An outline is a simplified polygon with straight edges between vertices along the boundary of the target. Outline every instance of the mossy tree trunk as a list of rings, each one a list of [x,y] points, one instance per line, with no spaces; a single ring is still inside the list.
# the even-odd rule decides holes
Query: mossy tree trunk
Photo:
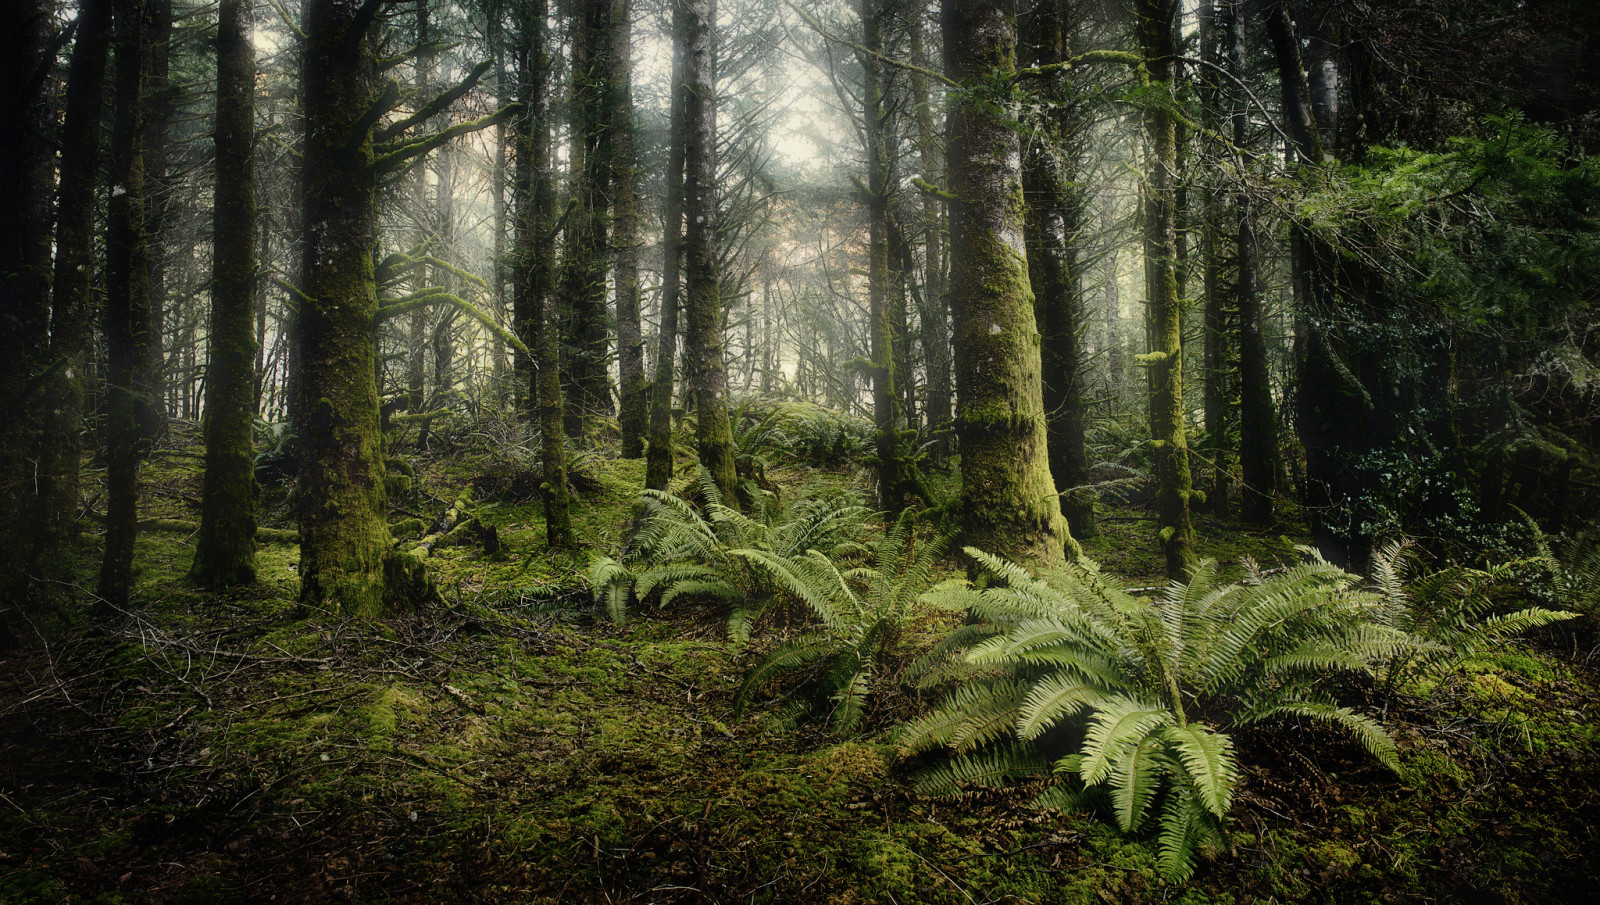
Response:
[[[1144,249],[1148,297],[1149,348],[1146,359],[1151,372],[1151,423],[1158,476],[1159,535],[1170,579],[1183,579],[1196,562],[1190,518],[1191,477],[1184,418],[1181,313],[1178,285],[1177,216],[1177,141],[1174,118],[1162,98],[1149,104],[1143,113],[1148,159],[1144,212]],[[1139,40],[1151,84],[1159,89],[1172,89],[1176,0],[1139,0],[1137,7]]]
[[[612,148],[606,104],[608,99],[611,17],[610,0],[573,4],[569,48],[571,58],[570,133],[569,159],[574,206],[566,223],[566,252],[563,258],[562,294],[568,305],[566,366],[571,387],[565,411],[566,433],[581,441],[586,437],[589,419],[612,412],[610,381],[606,363],[609,352],[606,273],[609,255],[609,213],[607,200],[612,190]]]
[[[632,85],[632,0],[612,0],[610,67],[606,105],[611,116],[610,133],[612,137],[614,284],[616,310],[620,406],[619,419],[623,455],[628,458],[643,457],[648,416],[647,383],[644,366],[644,343],[641,324],[641,291],[639,279],[639,246]]]
[[[106,538],[98,585],[99,613],[104,617],[127,605],[132,584],[139,490],[139,472],[154,428],[149,419],[156,408],[152,401],[151,309],[148,280],[148,249],[146,243],[144,158],[142,153],[146,46],[152,10],[148,0],[118,0],[116,7],[116,73],[108,217],[106,299],[103,320],[107,351],[106,429],[107,501]]]
[[[1080,541],[1096,534],[1093,491],[1088,490],[1089,472],[1085,438],[1087,404],[1083,384],[1083,338],[1086,328],[1079,270],[1078,245],[1086,203],[1082,170],[1083,127],[1076,107],[1059,81],[1051,81],[1040,88],[1047,103],[1024,152],[1022,177],[1027,206],[1025,236],[1030,282],[1035,295],[1034,310],[1041,336],[1043,400],[1049,427],[1049,457],[1051,470],[1072,535]],[[1070,5],[1062,0],[1040,0],[1034,4],[1027,26],[1029,65],[1038,66],[1064,62],[1069,52]]]
[[[8,515],[0,531],[0,651],[35,634],[34,623],[45,637],[52,635],[60,613],[51,613],[38,596],[44,590],[31,561],[36,512],[42,499],[35,489],[34,471],[41,434],[39,397],[48,385],[53,164],[53,150],[49,138],[54,112],[50,99],[53,4],[42,0],[16,0],[0,11],[0,97],[5,105],[0,111],[6,137],[0,144],[0,207],[7,213],[0,221],[0,383],[8,397],[0,406],[0,506]]]
[[[889,184],[888,115],[885,104],[884,68],[879,60],[883,50],[882,19],[887,13],[881,0],[860,0],[858,8],[863,30],[863,50],[857,54],[862,70],[862,126],[866,145],[867,179],[865,195],[869,229],[867,249],[870,345],[879,506],[892,520],[904,506],[899,445],[899,401],[895,378],[896,337],[890,310],[890,270],[888,236]]]
[[[921,227],[924,269],[919,325],[926,370],[926,396],[923,408],[933,460],[942,463],[950,453],[951,395],[951,362],[944,262],[944,202],[934,191],[922,191]],[[917,129],[917,145],[924,169],[923,176],[931,186],[942,186],[944,177],[943,152],[937,143],[927,75],[915,69],[909,74]],[[928,66],[924,44],[922,14],[918,10],[909,17],[912,63],[920,69]]]
[[[380,102],[372,18],[375,9],[355,0],[308,0],[304,8],[303,103],[304,107],[302,289],[299,323],[297,424],[302,463],[297,504],[301,545],[301,602],[308,608],[370,618],[408,609],[425,583],[425,572],[416,560],[391,551],[392,541],[385,519],[385,473],[374,367],[376,199],[377,178],[369,113]]]
[[[689,374],[697,405],[697,443],[700,462],[707,468],[726,501],[733,504],[737,487],[735,456],[727,399],[718,264],[716,154],[715,62],[713,45],[714,7],[712,0],[682,0],[682,27],[675,36],[683,45],[685,100],[685,252],[687,328],[685,340]]]
[[[1058,565],[1078,551],[1061,512],[1048,461],[1047,426],[1042,402],[1040,344],[1025,260],[1019,134],[995,108],[1013,116],[1010,97],[994,96],[986,86],[1008,83],[1015,70],[1016,28],[1013,3],[943,0],[946,73],[974,93],[954,96],[949,116],[948,167],[951,196],[951,302],[958,402],[955,423],[962,469],[962,525],[966,543],[1009,558],[1042,566]]]
[[[255,65],[251,40],[252,4],[247,0],[221,0],[218,19],[216,120],[214,134],[216,161],[209,363],[203,428],[206,445],[201,522],[192,574],[203,585],[216,588],[252,583],[255,578],[256,497],[254,475],[253,417],[255,408],[254,361],[257,341],[253,322],[256,212],[253,163]]]
[[[1236,417],[1232,400],[1235,384],[1234,322],[1237,308],[1226,286],[1231,231],[1228,227],[1230,193],[1222,175],[1213,174],[1202,213],[1201,263],[1203,275],[1203,395],[1206,455],[1210,460],[1212,480],[1207,494],[1211,514],[1226,519],[1231,509],[1233,458],[1232,435]],[[1233,87],[1220,84],[1217,74],[1225,58],[1224,43],[1230,39],[1219,0],[1204,0],[1199,30],[1202,59],[1208,65],[1201,71],[1200,86],[1201,112],[1204,126],[1201,141],[1225,131],[1226,103]],[[1227,149],[1212,145],[1219,154]]]
[[[646,488],[667,490],[674,470],[674,452],[672,438],[672,406],[680,303],[683,225],[685,150],[686,138],[684,116],[687,93],[683,85],[683,45],[675,40],[670,88],[670,131],[662,230],[663,276],[660,305],[660,319],[654,375],[650,390],[651,396],[647,459]],[[673,35],[681,32],[683,12],[681,4],[673,3]]]
[[[1264,311],[1258,283],[1259,261],[1255,228],[1256,212],[1249,192],[1241,192],[1234,198],[1236,278],[1234,293],[1238,332],[1239,384],[1239,458],[1242,484],[1240,514],[1245,520],[1261,525],[1272,521],[1280,465],[1276,408],[1272,393],[1269,356],[1263,332]],[[1229,3],[1226,19],[1227,33],[1223,43],[1223,66],[1233,76],[1243,78],[1247,53],[1246,15],[1238,3]],[[1243,147],[1248,138],[1248,100],[1235,91],[1230,102],[1229,118],[1234,146]]]
[[[517,306],[526,331],[522,336],[531,353],[531,381],[528,392],[541,433],[542,494],[549,548],[574,547],[566,475],[563,403],[558,365],[560,335],[555,306],[554,190],[550,148],[550,99],[551,51],[546,21],[549,9],[543,0],[523,4],[518,62],[523,108],[515,131],[517,146],[514,186],[516,218],[516,243],[513,285]]]

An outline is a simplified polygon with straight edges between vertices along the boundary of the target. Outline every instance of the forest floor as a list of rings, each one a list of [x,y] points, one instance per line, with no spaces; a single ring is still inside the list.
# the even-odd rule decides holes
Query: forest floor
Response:
[[[1504,646],[1420,695],[1400,698],[1383,717],[1400,745],[1406,774],[1392,774],[1340,739],[1307,729],[1239,737],[1246,773],[1223,850],[1183,886],[1159,880],[1151,841],[1125,838],[1098,817],[1031,808],[1038,787],[934,799],[917,794],[887,735],[921,705],[909,689],[879,700],[858,737],[777,729],[759,713],[735,722],[730,704],[743,672],[792,625],[770,624],[743,650],[726,643],[719,614],[686,606],[637,614],[621,627],[597,618],[583,578],[590,554],[618,548],[643,476],[642,463],[587,456],[575,524],[586,551],[570,555],[545,550],[540,509],[497,452],[470,450],[416,459],[418,482],[394,515],[430,518],[476,482],[482,520],[495,526],[505,552],[489,557],[471,546],[439,550],[432,560],[444,599],[414,616],[377,622],[336,621],[297,613],[294,545],[263,544],[259,586],[228,596],[202,594],[185,580],[193,539],[168,530],[143,536],[137,606],[118,629],[0,660],[0,902],[718,902],[938,903],[1061,902],[1587,902],[1600,884],[1600,693],[1592,628],[1545,632],[1527,646]],[[1107,571],[1136,586],[1159,583],[1160,560],[1146,510],[1127,503],[1104,509],[1105,533],[1085,546]],[[199,491],[199,451],[177,442],[161,450],[147,473],[149,516],[194,519]],[[1231,561],[1246,553],[1267,564],[1292,555],[1292,539],[1227,523],[1201,523],[1202,553]],[[860,486],[864,471],[775,465],[767,472],[788,495],[821,485]],[[932,644],[951,623],[930,612],[907,628],[907,658]],[[85,538],[85,575],[97,559],[96,538]]]

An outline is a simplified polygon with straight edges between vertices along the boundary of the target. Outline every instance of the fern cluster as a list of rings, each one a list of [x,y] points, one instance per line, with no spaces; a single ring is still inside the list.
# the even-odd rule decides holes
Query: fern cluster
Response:
[[[756,689],[781,676],[804,670],[815,671],[806,695],[792,710],[792,716],[827,709],[833,727],[840,732],[854,731],[861,723],[869,695],[894,659],[908,612],[930,580],[934,566],[946,549],[946,538],[917,547],[909,515],[903,514],[877,546],[872,565],[841,570],[831,558],[812,548],[797,556],[762,550],[732,551],[768,575],[777,587],[806,605],[817,616],[817,627],[781,645],[748,673],[735,699],[735,715],[742,715]]]
[[[986,588],[965,581],[947,582],[924,596],[934,605],[966,611],[975,619],[951,635],[924,661],[925,683],[954,680],[960,683],[933,712],[903,728],[898,741],[906,755],[944,747],[956,756],[923,776],[925,791],[949,791],[962,782],[994,783],[1041,771],[1050,763],[1034,743],[1051,729],[1078,724],[1084,737],[1079,752],[1054,761],[1054,769],[1078,781],[1045,793],[1044,805],[1077,807],[1103,795],[1123,832],[1136,833],[1158,823],[1159,866],[1170,879],[1189,876],[1197,851],[1217,841],[1239,774],[1228,728],[1296,717],[1342,728],[1384,764],[1397,767],[1394,744],[1375,721],[1338,704],[1327,685],[1329,675],[1371,672],[1372,664],[1394,656],[1409,643],[1405,632],[1367,617],[1378,598],[1336,567],[1315,559],[1266,578],[1253,569],[1245,582],[1219,586],[1210,560],[1148,604],[1117,587],[1086,560],[1042,580],[1014,564],[969,547],[967,552],[990,576]]]
[[[682,597],[719,601],[729,606],[728,632],[736,643],[748,641],[751,624],[785,591],[768,570],[758,567],[749,555],[754,552],[790,558],[816,548],[835,560],[861,556],[865,549],[858,540],[868,510],[832,497],[805,498],[788,507],[768,506],[749,516],[725,504],[711,475],[701,466],[694,486],[698,502],[653,489],[640,492],[644,517],[620,557],[597,556],[590,565],[589,582],[595,598],[613,621],[623,622],[630,601],[656,600],[663,607]]]

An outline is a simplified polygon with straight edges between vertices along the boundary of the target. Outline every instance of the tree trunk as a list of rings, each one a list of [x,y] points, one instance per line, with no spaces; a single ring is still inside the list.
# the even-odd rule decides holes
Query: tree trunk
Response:
[[[32,560],[37,511],[49,502],[36,491],[35,467],[41,432],[39,398],[57,378],[50,374],[50,290],[53,151],[49,137],[54,117],[49,87],[53,80],[53,4],[44,0],[16,0],[0,12],[0,98],[6,106],[0,112],[8,138],[0,142],[0,247],[0,382],[8,398],[0,404],[0,506],[9,515],[0,531],[0,651],[36,634],[47,641],[58,633],[64,613],[55,594],[48,594]]]
[[[616,304],[620,402],[619,424],[623,457],[638,458],[644,455],[644,438],[648,417],[647,382],[645,377],[639,275],[639,252],[632,88],[632,0],[612,0],[610,74],[606,104],[611,116],[610,131],[612,138],[614,279]]]
[[[610,0],[573,4],[570,48],[572,67],[570,162],[575,208],[570,212],[566,227],[566,253],[563,263],[563,295],[569,304],[567,369],[570,381],[570,396],[565,412],[565,432],[582,443],[587,433],[587,421],[612,411],[606,360],[609,346],[606,311],[606,272],[609,255],[607,197],[612,189],[611,150],[606,103],[611,22]]]
[[[576,544],[571,525],[566,475],[563,404],[558,366],[559,334],[555,303],[554,188],[551,170],[549,106],[551,55],[546,20],[549,11],[544,0],[535,0],[522,8],[523,32],[519,66],[524,105],[517,131],[517,166],[514,187],[517,215],[514,291],[527,328],[524,337],[532,353],[532,379],[528,396],[536,411],[541,434],[541,456],[544,478],[541,489],[546,521],[547,547],[568,549]]]
[[[1151,369],[1151,420],[1158,475],[1160,539],[1166,558],[1169,579],[1182,580],[1196,562],[1190,519],[1191,478],[1184,420],[1181,326],[1176,237],[1177,189],[1175,182],[1177,147],[1174,117],[1159,101],[1146,109],[1143,115],[1149,158],[1144,228],[1144,248],[1149,300],[1150,346],[1146,359]],[[1165,90],[1172,90],[1176,0],[1138,0],[1139,40],[1152,85]]]
[[[998,0],[974,2],[943,1],[946,72],[976,93],[952,99],[948,147],[951,202],[951,292],[958,400],[956,426],[962,469],[962,525],[967,544],[1037,566],[1058,565],[1078,552],[1061,512],[1048,463],[1047,426],[1042,403],[1040,350],[1022,238],[1023,220],[1019,136],[993,108],[1001,100],[984,96],[982,86],[1009,79],[1015,70],[1015,5]]]
[[[866,143],[868,177],[865,196],[869,222],[868,265],[869,326],[879,500],[878,505],[892,520],[904,506],[900,455],[898,447],[899,402],[895,379],[895,334],[890,313],[888,229],[889,181],[888,175],[887,114],[885,108],[883,68],[879,60],[883,50],[881,19],[884,14],[880,0],[860,0],[859,11],[864,34],[863,49],[857,56],[863,72],[863,132]]]
[[[104,331],[107,347],[106,449],[107,472],[107,522],[105,551],[99,578],[99,614],[104,617],[127,605],[131,591],[139,490],[139,470],[150,444],[153,389],[150,334],[152,329],[146,238],[145,176],[142,149],[143,92],[146,72],[144,57],[152,12],[149,0],[117,0],[115,109],[113,126]]]
[[[670,483],[674,468],[674,452],[672,442],[672,407],[675,363],[678,355],[677,342],[681,279],[686,131],[684,115],[687,93],[683,85],[683,43],[675,41],[672,65],[670,133],[663,220],[663,280],[654,378],[652,382],[646,484],[648,489],[665,490]],[[684,29],[682,4],[674,3],[672,33],[677,36]]]
[[[385,520],[385,472],[374,371],[376,183],[371,126],[364,118],[380,97],[374,34],[357,0],[308,0],[303,12],[305,39],[302,85],[304,110],[302,284],[299,326],[297,418],[301,460],[297,506],[301,541],[301,601],[304,606],[362,618],[408,609],[425,589],[425,572],[418,561],[391,552],[392,539]]]
[[[737,487],[733,441],[726,396],[726,377],[721,326],[722,308],[719,287],[717,234],[715,64],[713,46],[714,0],[683,0],[683,27],[676,37],[683,43],[685,99],[685,257],[687,308],[686,352],[697,405],[697,441],[700,463],[707,468],[726,502],[733,504]]]
[[[247,0],[221,0],[217,36],[216,167],[212,300],[204,425],[206,453],[201,522],[192,574],[204,586],[216,588],[252,583],[256,574],[255,549],[256,509],[253,432],[255,397],[253,360],[257,342],[252,322],[255,280],[255,198],[253,164],[253,134],[255,69],[251,39],[252,4]]]
[[[193,323],[184,311],[168,311],[168,271],[173,251],[163,237],[176,180],[169,167],[172,124],[176,109],[175,95],[170,82],[170,64],[173,17],[172,0],[148,0],[150,26],[146,37],[141,149],[144,162],[144,241],[146,250],[150,321],[148,360],[150,395],[142,403],[150,409],[142,418],[154,440],[164,429],[169,410],[162,404],[166,379],[164,345],[170,312],[172,325],[184,324],[191,340]],[[194,417],[190,391],[194,384],[193,343],[185,347],[187,367],[172,412],[185,419]]]
[[[1082,385],[1084,317],[1076,248],[1085,206],[1081,157],[1083,140],[1071,101],[1056,82],[1041,89],[1050,105],[1037,124],[1037,137],[1028,142],[1023,159],[1022,180],[1028,206],[1024,227],[1030,283],[1033,289],[1035,317],[1041,334],[1042,393],[1049,427],[1048,447],[1051,470],[1072,535],[1081,541],[1096,534],[1093,491],[1087,489],[1089,473],[1085,440],[1086,404]],[[1061,0],[1041,0],[1035,4],[1028,26],[1030,65],[1038,66],[1064,62],[1069,51],[1066,28],[1071,12]]]
[[[951,396],[951,363],[944,258],[943,201],[935,192],[923,191],[922,196],[922,233],[924,252],[923,292],[919,320],[926,371],[926,395],[924,413],[932,445],[930,452],[934,460],[942,463],[950,454]],[[910,76],[918,133],[918,146],[927,183],[939,188],[944,182],[943,151],[937,144],[927,78],[921,71],[913,70]],[[913,64],[924,69],[927,65],[921,11],[911,15],[911,51]]]
[[[1256,245],[1254,207],[1248,192],[1240,192],[1235,200],[1237,272],[1235,294],[1239,333],[1240,461],[1242,483],[1241,516],[1252,523],[1265,524],[1273,521],[1277,479],[1280,471],[1276,409],[1272,394],[1269,358],[1263,334],[1263,311],[1257,283],[1259,257]],[[1247,49],[1243,0],[1231,0],[1228,36],[1225,46],[1225,67],[1238,78],[1243,76]],[[1230,113],[1234,145],[1242,147],[1247,139],[1248,119],[1247,99],[1234,93]]]

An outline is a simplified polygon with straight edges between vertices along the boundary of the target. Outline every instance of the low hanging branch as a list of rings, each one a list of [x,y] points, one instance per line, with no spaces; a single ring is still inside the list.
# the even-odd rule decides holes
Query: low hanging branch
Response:
[[[381,176],[392,177],[404,172],[412,159],[422,156],[458,137],[494,126],[520,111],[520,105],[513,102],[485,117],[447,128],[437,133],[398,144],[387,144],[378,150],[378,155],[371,166]]]
[[[379,129],[373,136],[375,143],[384,143],[392,141],[406,131],[429,120],[443,111],[473,88],[487,71],[493,67],[493,61],[486,60],[479,63],[464,80],[439,95],[419,108],[411,115]]]
[[[382,303],[376,315],[377,322],[381,323],[397,316],[427,305],[440,304],[449,304],[476,320],[502,341],[516,350],[528,355],[532,354],[524,343],[514,334],[498,323],[496,319],[485,310],[453,293],[438,287],[428,287],[410,295]],[[482,279],[474,281],[482,284]]]

